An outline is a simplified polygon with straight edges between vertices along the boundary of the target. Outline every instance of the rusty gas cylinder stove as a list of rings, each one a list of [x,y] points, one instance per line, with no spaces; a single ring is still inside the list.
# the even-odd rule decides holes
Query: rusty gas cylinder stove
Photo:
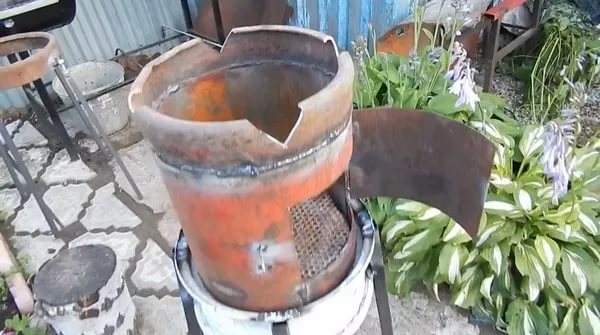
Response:
[[[474,232],[478,224],[490,174],[493,146],[482,136],[462,125],[429,113],[383,109],[352,111],[353,63],[348,53],[338,51],[332,38],[314,31],[284,26],[257,26],[233,29],[220,52],[197,40],[187,42],[166,53],[145,67],[131,89],[129,105],[144,136],[151,144],[183,231],[178,242],[174,261],[183,299],[192,298],[195,313],[186,315],[191,334],[198,331],[191,326],[196,323],[208,334],[353,334],[364,319],[373,294],[373,277],[369,267],[374,252],[381,267],[381,255],[373,222],[359,202],[353,199],[378,195],[409,198],[422,201],[440,208]],[[386,298],[377,295],[380,312],[389,315]],[[383,272],[381,268],[374,281],[384,295]],[[391,331],[391,326],[382,324],[384,333]]]

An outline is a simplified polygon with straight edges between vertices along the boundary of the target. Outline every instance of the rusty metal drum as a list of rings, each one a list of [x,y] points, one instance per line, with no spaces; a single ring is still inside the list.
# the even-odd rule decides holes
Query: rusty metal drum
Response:
[[[337,209],[327,190],[346,171],[352,152],[352,85],[354,74],[352,60],[347,52],[339,52],[332,38],[318,32],[287,26],[256,26],[233,29],[220,52],[198,40],[189,41],[171,50],[146,66],[133,85],[129,97],[129,106],[144,136],[152,145],[163,179],[183,228],[202,283],[214,298],[227,305],[243,310],[259,312],[283,310],[309,304],[335,288],[347,275],[355,256],[356,231],[348,218]]]

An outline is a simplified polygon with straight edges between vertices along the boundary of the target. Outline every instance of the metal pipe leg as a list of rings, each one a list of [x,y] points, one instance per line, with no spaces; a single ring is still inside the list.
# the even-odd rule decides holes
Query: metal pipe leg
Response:
[[[0,149],[0,153],[7,166],[11,175],[21,194],[24,199],[31,195],[34,197],[53,234],[57,234],[63,227],[62,225],[52,210],[47,206],[39,189],[35,183],[19,152],[5,126],[4,123],[0,123],[0,138],[2,138],[2,144]],[[24,179],[24,183],[21,183],[21,180],[14,170]],[[11,168],[14,169],[11,173]]]
[[[40,78],[32,83],[39,95],[47,115],[43,115],[34,107],[34,111],[37,115],[40,122],[46,123],[46,117],[49,116],[54,130],[62,142],[72,161],[79,159],[79,156],[62,122],[44,84]],[[30,55],[28,51],[18,52],[21,60],[27,59]],[[18,61],[15,55],[9,55],[8,58],[11,63]],[[29,85],[23,86],[28,99],[32,100],[27,93]]]
[[[373,256],[371,263],[371,267],[374,273],[374,288],[378,312],[381,330],[382,335],[393,335],[393,327],[388,295],[386,286],[385,269],[383,258],[382,248],[379,235],[377,228],[374,236],[375,244]]]
[[[483,60],[484,58],[485,75],[483,89],[488,93],[491,89],[495,73],[496,64],[497,62],[496,55],[498,51],[498,47],[501,28],[501,20],[495,20],[487,31],[486,42]]]
[[[203,335],[203,332],[198,323],[195,312],[194,303],[192,296],[188,293],[181,283],[179,277],[177,276],[178,283],[181,300],[183,307],[187,325],[189,335]],[[184,236],[181,244],[177,244],[176,248],[174,250],[176,262],[184,260],[189,256],[189,250]],[[180,234],[184,234],[181,231]]]
[[[4,139],[2,139],[2,144],[0,144],[0,154],[11,177],[14,182],[16,187],[20,194],[23,199],[27,198],[31,192],[27,187],[29,185],[24,185],[21,181],[20,176],[18,170],[14,161],[11,157],[9,153],[8,149],[4,144]],[[0,127],[5,127],[3,123]]]
[[[223,28],[222,16],[220,8],[220,4],[219,0],[212,0],[211,4],[213,9],[213,14],[215,22],[217,34],[218,39],[220,44],[223,44],[225,41],[224,26]]]
[[[75,84],[71,83],[68,76],[63,69],[64,65],[62,60],[56,60],[54,67],[55,72],[83,120],[90,131],[99,148],[101,148],[109,160],[111,155],[111,154],[123,172],[126,178],[139,199],[143,198],[141,193],[131,175],[123,163],[118,153],[113,146],[80,90]]]

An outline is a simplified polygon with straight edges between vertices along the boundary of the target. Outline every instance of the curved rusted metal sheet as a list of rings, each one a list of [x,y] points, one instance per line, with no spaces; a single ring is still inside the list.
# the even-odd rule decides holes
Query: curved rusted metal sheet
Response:
[[[6,37],[0,38],[0,57],[3,57],[25,51],[36,50],[29,58],[4,66],[0,66],[0,90],[15,88],[37,80],[52,70],[52,64],[53,60],[59,57],[59,48],[54,36],[50,34],[42,32],[35,32],[31,33],[26,33],[10,35]]]
[[[190,41],[168,52],[146,66],[132,86],[129,103],[134,116],[146,139],[152,144],[162,176],[189,243],[190,249],[204,284],[215,298],[228,305],[251,311],[275,311],[304,305],[326,294],[346,276],[354,257],[356,231],[352,229],[338,257],[321,272],[306,279],[296,251],[294,223],[290,208],[321,194],[344,173],[349,163],[352,150],[352,128],[351,124],[353,65],[348,53],[339,53],[331,38],[318,32],[283,26],[260,26],[233,30],[220,53],[197,41]]]
[[[354,132],[354,148],[349,170],[351,195],[356,198],[380,196],[409,199],[419,201],[437,208],[454,219],[472,236],[476,235],[488,188],[495,148],[493,144],[482,135],[463,124],[435,114],[421,111],[382,108],[376,109],[355,110],[353,114]]]

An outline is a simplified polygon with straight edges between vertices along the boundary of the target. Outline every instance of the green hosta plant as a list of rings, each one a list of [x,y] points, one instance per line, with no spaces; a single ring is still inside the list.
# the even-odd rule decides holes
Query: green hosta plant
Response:
[[[557,204],[553,186],[544,173],[540,158],[545,141],[542,126],[515,127],[494,119],[484,124],[476,120],[470,123],[483,131],[497,146],[489,193],[477,238],[473,241],[456,222],[436,209],[416,202],[382,198],[365,201],[375,220],[380,224],[382,241],[389,270],[388,284],[390,291],[406,295],[416,284],[423,283],[437,293],[439,285],[448,285],[452,292],[452,303],[464,308],[472,308],[475,313],[495,320],[498,328],[512,334],[600,334],[600,315],[596,296],[600,287],[600,139],[583,148],[570,148],[567,156],[572,168],[570,185],[567,192]]]

